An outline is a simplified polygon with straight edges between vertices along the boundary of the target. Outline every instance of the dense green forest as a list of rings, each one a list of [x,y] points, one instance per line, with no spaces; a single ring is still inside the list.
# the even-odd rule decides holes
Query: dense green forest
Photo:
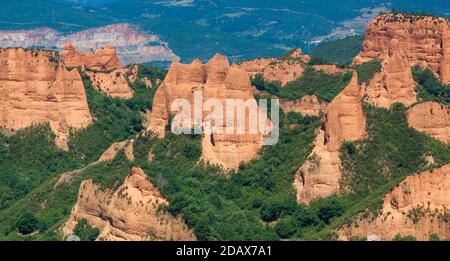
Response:
[[[413,67],[413,74],[414,78],[417,83],[417,85],[419,92],[419,98],[423,101],[434,101],[449,105],[450,105],[450,85],[445,86],[440,80],[436,78],[436,77],[432,71],[428,69],[422,69],[419,67]]]
[[[327,42],[321,44],[314,48],[311,52],[311,64],[335,64],[339,66],[347,66],[351,64],[355,56],[360,52],[363,40],[363,36],[351,36],[343,39]]]

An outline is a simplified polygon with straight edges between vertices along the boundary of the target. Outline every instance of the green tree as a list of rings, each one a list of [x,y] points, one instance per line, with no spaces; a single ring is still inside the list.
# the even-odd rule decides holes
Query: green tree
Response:
[[[95,240],[98,236],[100,234],[100,230],[98,228],[94,228],[90,226],[86,219],[82,219],[78,221],[77,225],[76,225],[73,233],[77,236],[83,241],[95,241]]]
[[[357,66],[356,70],[358,75],[358,80],[359,84],[365,83],[369,83],[376,73],[380,72],[382,67],[380,61],[375,59],[376,60],[369,61]]]
[[[440,241],[439,235],[435,233],[432,233],[429,238],[429,241]]]
[[[20,233],[24,235],[30,234],[38,229],[39,223],[39,222],[35,216],[31,213],[27,212],[21,216],[17,222],[17,228]]]
[[[295,234],[297,231],[299,227],[299,223],[294,217],[290,216],[287,216],[283,218],[276,224],[275,229],[276,233],[282,238],[288,238]]]
[[[324,223],[329,224],[332,218],[339,216],[344,212],[345,208],[344,204],[342,202],[338,197],[334,196],[331,197],[323,199],[318,202],[318,210],[317,214],[318,218],[324,222]]]

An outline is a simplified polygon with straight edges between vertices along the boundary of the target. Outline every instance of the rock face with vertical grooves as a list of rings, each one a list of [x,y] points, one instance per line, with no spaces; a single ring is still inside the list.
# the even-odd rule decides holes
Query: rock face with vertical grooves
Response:
[[[63,47],[61,54],[64,64],[69,67],[80,67],[83,71],[90,79],[96,89],[115,98],[129,99],[133,96],[133,92],[128,83],[126,78],[126,74],[129,74],[133,68],[128,69],[126,68],[122,68],[115,49],[111,46],[106,46],[94,52],[87,52],[83,53],[78,51],[70,42]]]
[[[35,123],[48,122],[57,136],[56,144],[63,149],[67,149],[67,139],[70,128],[78,129],[88,126],[92,121],[82,80],[77,70],[69,70],[61,63],[59,54],[51,51],[35,50],[30,50],[19,48],[0,49],[0,123],[2,128],[14,131],[27,127]]]
[[[407,119],[410,127],[414,128],[444,143],[449,144],[450,142],[450,110],[448,106],[431,101],[418,104],[414,106],[407,111]]]
[[[337,231],[340,239],[344,240],[348,240],[354,237],[363,237],[367,238],[372,235],[376,235],[382,240],[391,240],[398,234],[402,236],[413,236],[419,240],[428,240],[432,234],[438,235],[442,240],[450,237],[449,211],[450,207],[450,163],[439,168],[423,172],[414,176],[409,177],[385,196],[381,211],[374,216],[364,217],[361,215],[354,220],[351,224],[343,226]]]
[[[71,235],[77,223],[82,219],[87,220],[90,225],[100,229],[100,233],[96,240],[105,241],[111,241],[126,240],[130,241],[151,240],[179,240],[183,241],[196,240],[196,236],[185,224],[181,217],[174,217],[161,208],[168,205],[167,200],[161,195],[159,191],[149,180],[147,176],[141,168],[133,168],[131,172],[125,180],[122,186],[115,190],[107,189],[102,189],[91,180],[83,181],[80,186],[77,203],[72,210],[70,218],[64,225],[62,230],[65,235]]]
[[[394,49],[402,49],[407,56],[412,65],[420,65],[428,67],[446,84],[450,83],[450,23],[448,19],[428,16],[419,16],[403,14],[385,14],[375,18],[367,27],[361,53],[355,58],[354,63],[359,64],[377,58],[387,50]]]
[[[227,169],[233,169],[238,168],[241,162],[247,162],[255,158],[261,146],[262,135],[258,134],[254,134],[249,131],[249,125],[247,120],[241,127],[245,130],[242,134],[234,132],[234,134],[220,133],[216,131],[220,126],[225,129],[232,126],[228,125],[225,119],[226,103],[226,99],[240,99],[243,101],[253,102],[256,107],[256,102],[253,97],[251,84],[247,73],[235,65],[230,66],[226,57],[219,55],[215,55],[208,63],[202,64],[198,59],[189,64],[182,64],[177,61],[170,66],[168,74],[155,94],[150,122],[148,129],[156,133],[160,136],[165,136],[165,128],[169,122],[169,116],[175,114],[177,111],[171,111],[171,107],[174,101],[178,99],[185,99],[191,103],[191,114],[193,118],[194,91],[202,91],[202,97],[204,102],[211,98],[216,98],[223,105],[224,121],[221,123],[211,123],[215,126],[211,129],[212,135],[204,135],[202,143],[202,158],[210,163],[219,165]],[[248,110],[244,112],[246,120],[251,116]],[[195,121],[189,121],[184,125],[192,127]],[[205,119],[212,112],[203,112],[203,118]],[[238,125],[235,121],[234,129],[237,130]]]
[[[353,73],[353,77],[349,85],[326,107],[324,121],[315,141],[315,146],[307,161],[298,171],[295,177],[294,185],[297,190],[297,201],[300,203],[308,203],[315,199],[325,197],[339,193],[339,181],[341,176],[339,152],[340,145],[345,141],[353,141],[361,139],[365,136],[365,119],[361,102],[361,90],[359,86],[356,73]]]
[[[402,103],[406,106],[409,106],[415,103],[417,99],[417,94],[415,90],[415,84],[409,59],[402,49],[397,48],[395,49],[389,50],[378,58],[382,60],[382,68],[380,72],[375,75],[366,88],[365,92],[367,101],[377,107],[388,108],[395,103]]]

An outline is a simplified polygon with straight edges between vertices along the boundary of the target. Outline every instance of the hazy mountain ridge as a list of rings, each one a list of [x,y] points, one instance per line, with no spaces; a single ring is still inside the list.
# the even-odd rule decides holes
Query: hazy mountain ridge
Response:
[[[122,64],[126,65],[136,63],[159,62],[170,61],[180,58],[168,47],[167,43],[161,41],[158,35],[141,33],[137,30],[128,24],[114,24],[95,28],[70,34],[66,34],[49,28],[40,28],[32,30],[10,30],[0,31],[0,48],[15,47],[32,48],[36,47],[48,49],[62,49],[67,43],[71,43],[77,48],[81,50],[95,50],[107,45],[111,45],[116,48]]]
[[[142,31],[157,34],[184,60],[189,61],[199,57],[204,61],[218,51],[238,60],[267,56],[280,55],[290,48],[301,47],[306,51],[319,41],[338,38],[354,34],[361,34],[366,22],[380,10],[394,8],[405,10],[430,12],[440,15],[450,15],[450,5],[442,1],[414,1],[398,0],[388,1],[384,0],[342,1],[304,1],[288,0],[272,2],[267,0],[257,1],[246,0],[242,1],[212,1],[208,0],[170,1],[155,0],[149,1],[128,0],[90,1],[58,0],[58,4],[53,0],[39,1],[37,7],[33,1],[26,0],[18,2],[7,1],[6,8],[11,15],[0,17],[0,29],[32,29],[38,27],[48,27],[65,32],[72,32],[113,23],[130,23],[139,27]],[[39,15],[30,20],[31,15],[26,15],[31,5],[35,10],[42,8]]]

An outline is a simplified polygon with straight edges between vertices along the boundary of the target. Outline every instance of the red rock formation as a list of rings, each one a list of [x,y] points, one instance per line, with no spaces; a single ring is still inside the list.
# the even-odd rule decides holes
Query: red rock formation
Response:
[[[128,83],[125,75],[132,73],[132,69],[122,68],[118,57],[115,50],[112,46],[107,46],[98,50],[97,52],[93,53],[92,52],[82,53],[76,50],[74,46],[69,42],[63,49],[61,53],[64,64],[69,67],[82,67],[84,73],[86,73],[90,78],[93,84],[96,89],[113,97],[127,99],[133,97],[133,92]]]
[[[398,234],[402,236],[407,236],[411,235],[415,237],[419,240],[429,240],[431,234],[437,234],[441,239],[446,239],[450,238],[450,225],[448,220],[450,205],[450,163],[440,168],[424,172],[414,176],[409,177],[389,193],[385,197],[381,212],[374,217],[365,218],[361,215],[349,225],[344,226],[338,230],[339,239],[348,240],[353,237],[368,237],[372,235],[376,235],[382,240],[391,240]]]
[[[294,185],[297,190],[297,202],[308,203],[315,199],[328,196],[339,193],[339,181],[341,176],[339,152],[340,145],[345,141],[353,141],[361,139],[365,134],[365,118],[363,112],[361,101],[361,91],[358,82],[356,73],[353,73],[353,78],[349,84],[327,107],[325,111],[325,117],[323,125],[316,139],[314,148],[306,163],[298,170],[295,178]]]
[[[123,68],[121,69],[116,69],[110,72],[97,71],[93,71],[85,70],[85,73],[88,75],[92,82],[94,87],[98,90],[111,96],[112,97],[124,99],[128,99],[133,97],[133,92],[128,83],[126,76],[128,72],[128,68]]]
[[[89,68],[95,70],[111,70],[123,68],[122,67],[114,47],[109,45],[97,50],[96,52],[90,52],[82,53],[77,50],[71,43],[67,43],[62,50],[61,53],[64,64],[69,67],[76,67],[81,66]]]
[[[116,157],[118,152],[122,150],[124,151],[126,157],[129,161],[133,161],[134,160],[134,156],[133,149],[134,140],[127,140],[120,142],[116,142],[111,145],[100,157],[97,162],[106,162],[114,160]]]
[[[293,51],[289,53],[287,57],[277,58],[264,58],[243,62],[239,64],[238,63],[239,67],[248,72],[251,76],[258,74],[262,74],[265,80],[269,82],[279,82],[283,86],[288,83],[293,81],[300,77],[303,73],[305,69],[305,63],[309,63],[309,56],[302,54],[301,49],[298,48]]]
[[[80,129],[87,126],[92,120],[86,98],[84,87],[80,76],[77,70],[68,71],[60,62],[58,53],[49,51],[35,50],[29,50],[18,48],[0,49],[0,126],[14,131],[29,126],[34,123],[49,122],[52,129],[57,135],[57,145],[65,149],[67,148],[67,138],[70,128]]]
[[[398,14],[385,14],[375,18],[367,27],[361,53],[356,57],[354,63],[359,64],[363,62],[377,58],[387,50],[400,48],[406,53],[412,65],[418,64],[427,66],[438,75],[441,80],[445,83],[450,83],[450,32],[449,27],[450,23],[448,19],[444,18]]]
[[[383,60],[382,62],[382,68],[380,72],[375,75],[366,88],[366,100],[370,103],[377,107],[390,108],[391,105],[397,102],[402,103],[407,106],[413,105],[416,101],[415,83],[408,58],[401,49],[394,49],[378,57]]]
[[[320,71],[327,74],[337,74],[344,73],[347,71],[344,69],[340,68],[333,64],[323,64],[319,65],[313,65],[313,67],[316,71]]]
[[[222,103],[224,114],[226,110],[226,99],[238,99],[254,101],[250,81],[246,72],[234,65],[230,66],[226,57],[217,55],[206,64],[202,64],[198,59],[189,64],[182,64],[175,62],[170,66],[168,74],[155,94],[149,129],[161,136],[165,135],[165,128],[168,123],[169,115],[177,112],[170,112],[171,104],[176,100],[181,98],[189,101],[193,108],[193,92],[196,90],[202,90],[203,101],[213,98],[217,99]],[[261,134],[249,134],[249,127],[247,123],[245,126],[245,134],[220,134],[212,129],[213,136],[205,135],[202,144],[203,158],[211,163],[220,165],[225,168],[230,169],[237,168],[241,162],[246,162],[256,157],[258,151],[261,147]],[[227,129],[226,119],[222,124],[216,123],[215,129],[222,127]],[[188,126],[192,126],[193,120],[185,123]],[[210,113],[203,113],[204,120]],[[246,109],[246,119],[250,118]],[[195,115],[192,111],[191,115]]]
[[[310,56],[308,55],[303,54],[301,49],[299,48],[295,48],[294,50],[289,53],[289,58],[294,59],[298,59],[303,62],[305,63],[309,63],[310,61]]]
[[[291,112],[295,112],[299,113],[304,116],[319,116],[321,112],[325,109],[326,105],[325,103],[321,103],[316,96],[312,95],[312,96],[307,95],[297,100],[292,101],[288,100],[281,100],[280,102],[280,106],[283,110],[286,113]]]
[[[97,239],[103,241],[130,240],[128,241],[147,240],[196,240],[195,236],[180,217],[175,218],[168,213],[160,211],[160,207],[169,205],[167,200],[161,195],[159,191],[149,180],[147,176],[141,168],[133,168],[131,172],[122,185],[115,191],[109,189],[103,190],[91,180],[86,180],[81,183],[78,195],[78,200],[72,211],[70,218],[64,225],[62,229],[64,234],[68,236],[72,233],[77,223],[82,219],[86,219],[90,225],[99,228],[101,232]]]
[[[411,127],[423,132],[432,137],[444,143],[450,143],[450,110],[448,106],[434,102],[424,102],[416,105],[408,110],[407,115],[408,122]]]

